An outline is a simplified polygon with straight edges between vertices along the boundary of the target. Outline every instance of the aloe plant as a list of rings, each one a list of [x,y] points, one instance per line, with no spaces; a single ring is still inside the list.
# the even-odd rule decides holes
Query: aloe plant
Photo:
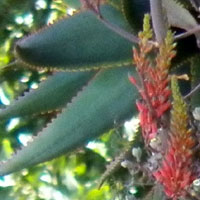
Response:
[[[28,92],[23,96],[14,101],[8,106],[0,111],[0,119],[4,120],[14,117],[28,116],[58,110],[59,114],[25,147],[20,150],[8,160],[0,165],[0,175],[2,176],[46,161],[55,158],[84,144],[88,141],[112,129],[116,124],[120,126],[138,112],[133,103],[141,96],[146,101],[145,93],[142,92],[132,77],[136,77],[136,70],[145,80],[161,76],[168,78],[168,67],[157,70],[155,76],[143,75],[145,69],[138,67],[142,61],[134,57],[134,62],[132,49],[138,47],[138,42],[141,50],[138,56],[145,55],[140,44],[141,37],[136,36],[142,29],[144,13],[151,13],[153,28],[153,37],[146,36],[147,48],[154,48],[147,45],[162,46],[167,36],[167,30],[171,27],[186,31],[182,34],[173,35],[173,39],[177,41],[177,54],[172,62],[162,55],[162,50],[157,58],[161,64],[163,58],[166,63],[170,62],[171,70],[175,72],[180,65],[189,60],[193,60],[198,55],[199,36],[197,19],[189,12],[197,7],[188,1],[164,0],[160,1],[150,0],[109,0],[105,2],[82,0],[73,3],[77,9],[84,2],[85,7],[80,9],[76,14],[58,21],[16,42],[15,49],[16,64],[36,70],[45,69],[54,73],[46,81],[41,83],[38,89]],[[147,146],[150,140],[155,137],[155,132],[150,136],[146,136],[147,130],[142,130],[144,139]],[[181,39],[193,33],[196,38],[190,46],[186,46],[188,39]],[[141,112],[145,113],[146,105],[137,103],[137,107],[140,112],[140,118],[146,120]],[[160,103],[163,109],[159,117],[171,106],[169,102],[164,109],[162,100]],[[174,48],[171,42],[166,48]],[[146,73],[154,73],[148,67]],[[156,111],[160,111],[160,107],[153,107]],[[169,80],[163,85],[163,95],[165,95],[164,87]],[[171,191],[170,197],[176,198]],[[169,93],[165,98],[169,101]],[[151,61],[144,60],[144,64]],[[151,79],[147,86],[151,85]],[[161,75],[162,70],[166,71]],[[135,56],[138,51],[134,51]],[[137,87],[132,86],[132,82]],[[152,117],[150,112],[148,116]]]

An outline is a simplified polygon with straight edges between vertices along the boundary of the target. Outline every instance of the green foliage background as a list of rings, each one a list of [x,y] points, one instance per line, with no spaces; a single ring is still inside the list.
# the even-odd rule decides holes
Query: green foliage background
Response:
[[[74,153],[70,153],[52,161],[21,171],[17,173],[0,178],[0,199],[9,200],[52,200],[56,199],[63,200],[74,200],[78,199],[89,200],[101,200],[120,199],[120,190],[123,194],[123,189],[119,172],[116,178],[113,187],[105,183],[100,190],[97,189],[98,181],[105,169],[106,163],[112,159],[114,155],[119,154],[126,140],[122,138],[121,131],[116,129],[89,144],[88,147],[83,147],[79,149]],[[13,100],[27,90],[36,88],[39,82],[45,79],[49,72],[43,70],[39,72],[29,70],[12,66],[3,67],[14,60],[14,54],[13,50],[16,41],[43,26],[66,15],[66,11],[71,7],[76,8],[80,6],[77,1],[64,1],[60,0],[56,1],[48,0],[41,1],[31,0],[0,0],[0,66],[2,68],[0,71],[1,108],[5,107],[5,104]],[[19,136],[27,138],[40,130],[49,120],[55,113],[42,114],[32,117],[27,117],[14,119],[10,119],[6,121],[1,121],[0,140],[0,160],[8,158],[14,151],[14,149],[18,149],[23,146]],[[38,2],[45,6],[38,6]],[[13,121],[18,121],[13,125]],[[126,174],[124,169],[123,176]]]

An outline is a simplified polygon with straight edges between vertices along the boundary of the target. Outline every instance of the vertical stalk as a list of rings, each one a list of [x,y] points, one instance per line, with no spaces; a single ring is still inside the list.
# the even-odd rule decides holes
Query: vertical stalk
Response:
[[[163,43],[166,36],[167,30],[166,16],[164,15],[165,13],[164,11],[163,13],[162,0],[150,0],[150,4],[151,12],[153,27],[155,33],[156,39],[159,44]]]

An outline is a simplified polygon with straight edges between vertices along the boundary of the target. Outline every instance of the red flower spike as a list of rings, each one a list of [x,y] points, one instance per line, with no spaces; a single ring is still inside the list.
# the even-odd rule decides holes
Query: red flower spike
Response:
[[[193,149],[196,143],[192,135],[191,130],[188,130],[188,119],[187,108],[186,104],[183,100],[179,91],[177,82],[175,78],[172,78],[172,89],[174,101],[173,104],[173,108],[171,114],[171,119],[169,137],[170,135],[168,149],[164,159],[160,168],[155,172],[153,174],[157,181],[163,185],[166,195],[174,200],[179,199],[177,198],[183,197],[187,194],[187,190],[193,181],[197,178],[195,173],[193,169],[193,160],[194,154]]]
[[[148,58],[148,54],[152,51],[153,45],[147,41],[152,37],[152,32],[150,28],[149,22],[146,15],[146,17],[144,20],[145,28],[144,26],[144,31],[139,33],[139,51],[135,47],[133,50],[133,57],[139,77],[141,87],[138,89],[143,101],[137,103],[137,107],[139,111],[139,115],[142,132],[144,140],[148,143],[152,139],[156,136],[159,125],[160,118],[170,107],[169,97],[171,93],[168,87],[169,80],[168,76],[168,72],[170,65],[171,59],[175,56],[175,52],[173,51],[174,45],[172,42],[172,35],[168,33],[165,43],[161,44],[159,48],[159,52],[156,58],[156,62],[154,63],[155,67],[152,66],[152,62]],[[136,86],[136,80],[128,77],[132,84]]]

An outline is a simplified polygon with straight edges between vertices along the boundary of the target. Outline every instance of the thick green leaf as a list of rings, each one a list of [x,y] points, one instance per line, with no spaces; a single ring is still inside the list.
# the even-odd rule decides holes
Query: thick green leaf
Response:
[[[11,173],[21,169],[27,167],[43,162],[56,157],[83,144],[89,140],[97,136],[114,127],[119,122],[126,119],[135,113],[134,100],[136,99],[137,93],[134,88],[130,83],[128,79],[128,74],[131,68],[119,68],[116,69],[101,71],[90,83],[83,91],[79,93],[72,103],[68,105],[58,117],[34,139],[34,141],[30,143],[5,163],[0,166],[0,175],[3,175]]]
[[[80,69],[88,70],[92,68],[98,68],[100,67],[105,68],[117,66],[123,66],[129,64],[132,58],[132,43],[123,38],[109,29],[90,11],[85,11],[62,20],[18,42],[16,46],[16,54],[19,59],[30,66],[35,67],[47,67],[51,69],[63,70],[76,70]],[[102,15],[114,24],[126,29],[128,26],[121,13],[111,6],[105,5],[101,7]]]
[[[37,114],[43,112],[50,111],[61,108],[69,102],[83,86],[85,84],[86,84],[95,73],[93,72],[77,72],[75,73],[59,72],[48,78],[45,82],[42,82],[37,90],[33,90],[27,93],[21,97],[17,100],[13,102],[8,106],[0,111],[0,119],[7,119],[11,117],[17,117],[27,115]]]

